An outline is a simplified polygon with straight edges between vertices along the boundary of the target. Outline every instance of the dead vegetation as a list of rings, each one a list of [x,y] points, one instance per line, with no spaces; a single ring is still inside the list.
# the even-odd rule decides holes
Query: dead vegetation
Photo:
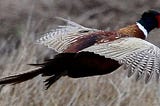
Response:
[[[133,1],[127,0],[115,0],[117,1],[109,0],[41,0],[0,0],[0,57],[0,65],[1,77],[25,71],[34,67],[32,67],[25,64],[34,63],[42,61],[46,58],[51,58],[54,56],[55,52],[42,46],[36,45],[34,41],[39,38],[41,34],[48,31],[52,28],[55,28],[57,24],[64,24],[53,18],[56,16],[64,17],[65,18],[69,18],[74,21],[88,27],[99,28],[97,29],[113,30],[118,28],[135,22],[139,18],[141,13],[146,10],[151,9],[159,9],[160,1],[158,0],[147,1],[145,0],[137,0]],[[56,83],[47,91],[44,90],[43,85],[43,79],[39,76],[30,81],[25,82],[17,85],[9,85],[0,87],[0,106],[160,106],[160,86],[153,80],[146,86],[143,81],[135,82],[134,78],[126,78],[127,71],[120,69],[109,75],[100,76],[96,76],[91,78],[73,79],[65,77],[61,79]],[[159,46],[160,31],[155,31],[149,36],[149,40],[155,44]]]

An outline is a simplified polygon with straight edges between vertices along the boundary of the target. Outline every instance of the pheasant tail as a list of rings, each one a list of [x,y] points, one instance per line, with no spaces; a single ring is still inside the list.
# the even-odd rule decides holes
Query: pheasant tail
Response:
[[[31,79],[37,76],[42,73],[42,72],[41,68],[38,68],[34,69],[28,72],[16,75],[10,76],[0,79],[0,84],[15,84],[23,82]]]

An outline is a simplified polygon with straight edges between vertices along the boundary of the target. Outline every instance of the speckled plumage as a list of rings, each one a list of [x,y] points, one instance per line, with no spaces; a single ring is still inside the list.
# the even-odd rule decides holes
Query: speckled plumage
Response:
[[[67,22],[67,26],[59,26],[59,28],[51,31],[43,35],[37,42],[38,43],[46,46],[58,52],[58,54],[52,59],[50,59],[40,64],[30,64],[39,67],[39,68],[23,74],[10,76],[0,79],[0,84],[19,83],[33,78],[40,74],[45,77],[46,76],[50,76],[45,82],[46,88],[48,88],[56,81],[63,76],[68,76],[73,78],[90,77],[88,76],[102,75],[110,73],[114,71],[118,68],[122,66],[126,67],[129,71],[127,72],[129,77],[136,73],[136,80],[140,80],[143,76],[145,81],[147,84],[154,75],[158,81],[160,74],[160,67],[159,69],[160,61],[160,48],[144,40],[149,32],[150,31],[155,28],[159,28],[160,24],[160,13],[156,11],[151,10],[143,13],[141,19],[134,24],[114,31],[104,31],[96,29],[88,28],[82,26],[76,23],[65,19],[59,18]]]
[[[136,24],[134,24],[129,26],[128,26],[124,28],[119,29],[119,30],[116,32],[121,33],[125,35],[128,35],[130,37],[135,37],[145,39],[144,33],[140,30]]]

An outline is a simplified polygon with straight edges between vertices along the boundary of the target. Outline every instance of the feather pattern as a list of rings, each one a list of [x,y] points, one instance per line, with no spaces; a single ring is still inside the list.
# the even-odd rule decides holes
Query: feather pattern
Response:
[[[68,23],[67,24],[66,26],[58,26],[60,27],[54,30],[51,30],[51,31],[41,36],[44,36],[42,37],[38,40],[37,41],[38,44],[44,45],[48,47],[49,48],[53,49],[59,53],[61,53],[70,46],[70,44],[74,43],[77,39],[77,38],[85,36],[87,33],[87,35],[92,32],[97,31],[98,31],[97,29],[93,29],[84,27],[76,23],[66,19],[58,17],[58,19],[60,19]]]
[[[94,45],[83,50],[81,51],[86,51],[93,52],[96,54],[97,54],[107,57],[105,58],[110,58],[116,60],[121,64],[122,64],[129,70],[128,75],[129,77],[136,73],[136,80],[138,80],[142,78],[143,77],[145,78],[145,82],[148,83],[153,75],[154,73],[157,79],[159,79],[159,72],[160,66],[159,68],[160,60],[160,49],[156,46],[144,40],[137,38],[131,37],[127,37],[125,38],[121,38],[117,40],[105,43]]]

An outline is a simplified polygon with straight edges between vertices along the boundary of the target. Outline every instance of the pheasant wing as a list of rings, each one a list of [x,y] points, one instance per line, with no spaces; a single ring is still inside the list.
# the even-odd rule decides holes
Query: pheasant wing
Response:
[[[82,50],[82,51],[86,51],[93,52],[96,54],[97,54],[107,57],[105,58],[110,58],[116,60],[121,64],[125,64],[124,65],[129,71],[128,75],[129,77],[135,73],[136,71],[136,79],[138,80],[142,78],[143,77],[145,77],[145,81],[146,83],[149,82],[149,81],[155,72],[155,74],[157,79],[159,79],[159,73],[160,67],[159,69],[160,61],[160,49],[156,46],[144,40],[137,38],[131,37],[127,37],[125,38],[121,38],[117,40],[106,43],[96,44],[87,48]]]
[[[58,17],[62,20],[68,23],[67,24],[66,26],[58,26],[60,27],[54,30],[51,30],[51,31],[41,36],[44,36],[42,37],[38,40],[37,41],[38,44],[44,45],[48,47],[49,48],[53,49],[58,52],[61,53],[65,50],[80,37],[87,35],[90,33],[98,31],[97,29],[93,29],[84,27],[76,23],[69,20]]]

